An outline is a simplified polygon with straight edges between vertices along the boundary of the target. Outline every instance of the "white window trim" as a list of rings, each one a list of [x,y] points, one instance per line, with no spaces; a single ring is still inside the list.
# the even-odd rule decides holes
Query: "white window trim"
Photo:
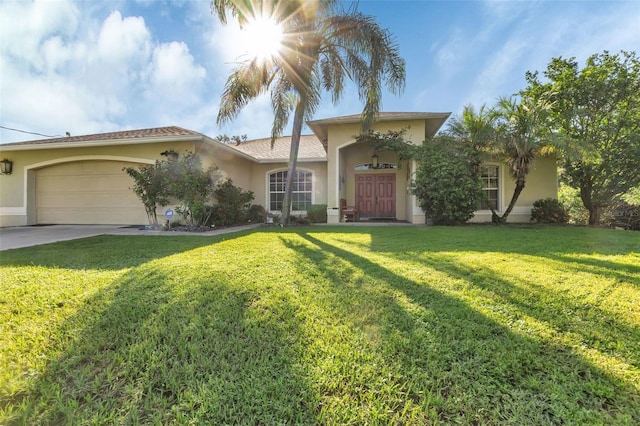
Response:
[[[288,172],[288,168],[278,168],[269,170],[265,174],[265,198],[266,210],[271,213],[278,214],[283,213],[279,210],[270,210],[271,202],[270,179],[270,175],[274,173],[283,172]],[[315,197],[316,175],[315,171],[311,169],[297,167],[295,172],[303,172],[311,174],[311,204],[315,204]],[[301,215],[306,214],[306,210],[292,210],[290,214]]]
[[[501,213],[503,210],[503,202],[504,196],[503,198],[504,188],[504,169],[502,163],[492,162],[487,162],[485,163],[481,163],[480,167],[487,166],[492,166],[497,167],[498,171],[498,192],[497,207],[496,212]],[[476,211],[486,213],[491,212],[491,209],[480,209]]]

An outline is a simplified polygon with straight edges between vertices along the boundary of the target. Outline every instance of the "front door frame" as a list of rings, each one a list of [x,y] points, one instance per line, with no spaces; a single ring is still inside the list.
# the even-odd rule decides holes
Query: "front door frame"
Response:
[[[359,173],[355,175],[355,202],[360,218],[396,218],[396,173]]]

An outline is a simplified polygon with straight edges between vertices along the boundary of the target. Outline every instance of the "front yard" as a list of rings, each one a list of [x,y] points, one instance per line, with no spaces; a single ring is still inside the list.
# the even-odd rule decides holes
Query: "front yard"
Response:
[[[308,227],[259,230],[215,237],[102,237],[0,252],[0,424],[440,424],[640,424],[640,233],[588,228],[467,226],[454,228],[422,227]]]

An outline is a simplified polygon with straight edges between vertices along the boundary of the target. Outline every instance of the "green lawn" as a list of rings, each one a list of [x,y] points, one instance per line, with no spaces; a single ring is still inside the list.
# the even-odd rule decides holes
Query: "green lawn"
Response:
[[[0,424],[440,424],[640,424],[640,233],[589,228],[468,226],[452,228],[426,227],[309,227],[259,230],[215,237],[143,237],[108,236],[0,252]]]

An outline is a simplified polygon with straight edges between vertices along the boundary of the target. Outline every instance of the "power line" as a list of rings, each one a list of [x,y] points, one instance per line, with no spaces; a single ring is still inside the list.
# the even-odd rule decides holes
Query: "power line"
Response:
[[[19,132],[27,134],[31,134],[46,137],[53,138],[58,137],[62,137],[62,135],[47,135],[35,132],[26,131],[18,129],[11,128],[3,126],[0,126],[0,128],[13,131]]]

